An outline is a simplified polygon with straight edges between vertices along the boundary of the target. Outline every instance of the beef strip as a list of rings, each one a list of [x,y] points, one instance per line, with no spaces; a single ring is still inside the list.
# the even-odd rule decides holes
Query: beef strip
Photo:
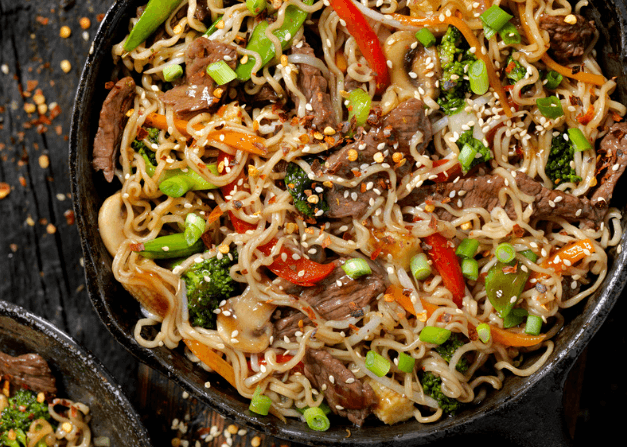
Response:
[[[299,70],[297,81],[297,88],[304,94],[308,104],[312,105],[312,111],[313,117],[312,124],[317,130],[322,131],[327,127],[336,128],[337,124],[337,118],[332,103],[327,80],[319,69],[311,65],[304,63],[297,63]],[[303,54],[315,57],[313,49],[307,43],[303,42],[301,46],[294,46],[292,49],[292,54]],[[300,99],[295,95],[291,95],[297,109],[298,108]]]
[[[20,387],[24,386],[36,392],[42,392],[55,395],[57,391],[55,378],[52,373],[46,361],[39,354],[27,354],[16,357],[0,352],[0,376],[8,378],[9,382],[14,385]]]
[[[376,396],[370,385],[361,381],[340,361],[331,356],[327,351],[321,350],[307,349],[303,360],[305,377],[309,380],[313,387],[323,392],[327,402],[334,413],[347,418],[357,426],[362,425],[376,403]]]
[[[375,163],[375,154],[389,151],[382,161],[396,168],[399,178],[407,173],[413,163],[406,161],[413,160],[410,151],[410,145],[413,139],[417,140],[416,151],[421,154],[432,139],[432,131],[430,122],[424,111],[423,103],[419,99],[412,98],[403,102],[384,117],[379,126],[373,128],[364,134],[359,134],[353,142],[337,150],[330,156],[325,164],[324,173],[335,175],[348,179],[353,179],[355,174],[359,175],[361,165]],[[361,184],[351,189],[336,185],[326,193],[326,199],[330,209],[326,214],[329,218],[357,217],[365,213],[369,206],[370,200],[377,198],[383,187],[387,187],[385,183],[386,175],[368,177],[367,182],[372,182],[379,187],[362,190]],[[396,162],[393,157],[395,152],[402,154],[404,161]],[[351,162],[351,154],[357,153],[357,158]],[[386,145],[383,149],[379,148],[382,143]]]
[[[386,291],[385,273],[379,264],[368,260],[372,270],[371,274],[354,279],[350,278],[341,267],[348,258],[339,258],[332,262],[336,266],[329,276],[312,287],[302,287],[286,284],[283,291],[291,295],[296,295],[310,304],[315,311],[326,320],[343,320],[352,316],[363,315],[363,308],[376,300],[378,296]],[[282,338],[286,336],[291,337],[299,330],[299,321],[303,320],[303,324],[310,324],[311,320],[301,312],[291,309],[284,313],[281,319],[275,321],[275,337]]]
[[[186,75],[186,80],[185,84],[177,86],[166,92],[163,98],[164,103],[171,105],[179,118],[188,119],[199,113],[215,110],[216,107],[226,95],[221,95],[214,96],[216,85],[215,81],[206,73],[207,66],[215,62],[223,60],[234,70],[237,62],[237,52],[235,46],[210,40],[200,36],[191,43],[185,53]],[[224,85],[220,89],[225,92]]]
[[[599,146],[598,152],[600,156],[597,168],[597,175],[603,173],[598,180],[599,185],[591,197],[591,201],[593,205],[601,206],[609,204],[615,188],[627,165],[627,122],[615,123],[603,138]]]
[[[576,62],[583,55],[585,50],[592,40],[596,29],[595,25],[593,21],[587,21],[582,15],[572,15],[576,18],[576,22],[572,24],[567,23],[564,16],[553,16],[544,14],[540,16],[539,25],[540,29],[548,31],[550,38],[550,47],[554,58],[561,63],[571,63]]]
[[[195,18],[202,22],[207,21],[211,19],[211,11],[208,5],[208,0],[197,0],[196,5],[196,9],[194,13]]]
[[[98,128],[94,141],[93,156],[93,166],[96,171],[103,171],[105,179],[109,182],[113,180],[116,158],[125,126],[128,119],[127,112],[132,108],[135,91],[135,81],[130,77],[124,77],[115,83],[114,87],[111,89],[104,102],[100,114]]]
[[[400,206],[417,206],[429,200],[436,202],[448,202],[449,206],[455,210],[477,208],[483,208],[490,212],[497,207],[502,207],[511,219],[516,219],[516,213],[513,201],[507,198],[505,204],[501,204],[499,197],[499,191],[506,186],[505,179],[498,175],[484,175],[461,179],[457,182],[441,183],[426,185],[414,190],[407,196],[398,202]],[[595,226],[602,220],[607,208],[594,206],[588,198],[575,196],[565,192],[546,188],[539,182],[520,172],[515,172],[516,183],[521,192],[534,198],[532,204],[533,211],[532,218],[541,220],[551,216],[559,216],[571,222],[581,222],[588,226]],[[443,208],[437,207],[434,212],[441,220],[452,221],[455,217]]]

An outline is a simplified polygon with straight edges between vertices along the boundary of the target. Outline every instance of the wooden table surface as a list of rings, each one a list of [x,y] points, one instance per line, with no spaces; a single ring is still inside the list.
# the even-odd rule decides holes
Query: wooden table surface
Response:
[[[230,427],[236,434],[226,436],[222,433],[231,423],[187,396],[175,383],[142,365],[115,342],[93,310],[85,289],[78,232],[74,224],[69,182],[68,155],[68,137],[73,99],[83,63],[102,16],[114,0],[0,0],[0,182],[10,185],[10,193],[4,199],[0,194],[0,298],[22,306],[51,321],[100,358],[120,384],[139,412],[156,446],[171,446],[182,440],[182,445],[206,445],[221,446],[230,437],[234,446],[254,445],[258,435],[263,446],[288,444],[256,433],[246,433],[239,427]],[[614,411],[625,401],[624,366],[618,367],[627,344],[622,324],[627,306],[624,298],[618,304],[585,353],[586,361],[580,361],[570,381],[574,390],[568,393],[576,409],[573,421],[576,445],[583,445],[603,434],[603,440],[620,430],[624,410]],[[220,434],[209,442],[205,437],[213,425],[220,427]],[[68,26],[72,35],[64,38],[59,35],[62,26]],[[87,18],[90,23],[81,26],[81,18]],[[27,112],[38,107],[43,114]],[[61,66],[68,63],[70,67],[67,73]]]

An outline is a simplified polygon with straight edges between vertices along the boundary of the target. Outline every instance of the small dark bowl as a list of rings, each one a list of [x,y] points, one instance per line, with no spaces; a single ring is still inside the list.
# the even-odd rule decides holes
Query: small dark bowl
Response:
[[[45,320],[15,305],[0,300],[0,350],[14,356],[30,353],[37,353],[47,361],[57,381],[58,396],[89,405],[92,418],[90,425],[93,437],[109,437],[112,447],[148,447],[152,445],[147,432],[130,402],[126,398],[117,384],[102,364],[67,335]]]
[[[91,167],[91,149],[97,126],[99,109],[106,94],[104,86],[112,70],[110,48],[124,37],[129,18],[135,14],[135,8],[146,0],[119,0],[110,10],[101,25],[83,71],[76,97],[70,136],[70,169],[75,212],[83,248],[88,291],[94,307],[115,338],[141,361],[171,378],[193,395],[213,409],[245,426],[285,440],[312,445],[400,446],[440,443],[464,436],[464,442],[477,438],[487,445],[562,446],[572,444],[564,418],[563,393],[566,376],[580,354],[605,320],[621,293],[626,281],[627,237],[621,241],[622,252],[612,251],[610,269],[602,286],[586,303],[564,312],[568,323],[555,339],[556,348],[542,369],[529,377],[509,377],[500,391],[489,393],[481,405],[465,410],[455,417],[445,418],[433,424],[422,424],[412,421],[390,427],[369,419],[364,427],[357,429],[345,420],[335,419],[327,432],[312,432],[303,422],[293,419],[283,423],[272,417],[256,417],[248,411],[248,401],[217,376],[206,373],[186,359],[181,350],[147,349],[136,343],[133,334],[134,325],[141,316],[138,305],[114,278],[111,269],[111,258],[99,237],[97,221],[98,210],[104,199],[119,188],[119,184],[109,185],[99,175],[95,175]],[[596,23],[602,35],[596,49],[604,72],[617,77],[618,86],[614,96],[627,105],[626,21],[627,9],[622,0],[602,0],[584,9]],[[625,197],[621,197],[617,206],[624,207]],[[203,386],[207,380],[211,381],[211,389]]]

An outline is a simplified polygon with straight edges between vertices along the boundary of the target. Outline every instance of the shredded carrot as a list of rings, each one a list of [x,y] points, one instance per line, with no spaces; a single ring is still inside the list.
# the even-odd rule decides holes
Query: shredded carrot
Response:
[[[488,75],[490,85],[497,94],[506,116],[511,117],[512,113],[505,91],[498,75],[490,58],[481,50],[484,48],[474,34],[471,28],[461,19],[455,16],[448,17],[442,14],[425,18],[417,18],[394,13],[396,14],[390,14],[392,18],[404,24],[419,27],[432,26],[440,24],[447,24],[456,27],[464,36],[469,45],[475,49],[475,56],[485,63]]]
[[[196,340],[186,339],[182,339],[187,346],[198,359],[212,369],[226,380],[233,386],[236,387],[235,375],[234,372],[233,367],[218,354],[214,351]]]
[[[548,68],[557,72],[566,77],[574,79],[578,81],[599,86],[604,85],[606,81],[604,76],[591,73],[581,72],[573,73],[573,70],[569,67],[563,66],[555,61],[545,52],[541,58],[541,59]],[[525,16],[524,9],[525,8],[524,3],[518,3],[518,11],[522,27],[530,43],[537,43],[533,38],[533,34]]]
[[[236,149],[259,155],[265,155],[267,151],[264,138],[255,135],[229,130],[219,130],[208,133],[208,140],[209,142],[226,144]],[[168,125],[166,116],[154,113],[146,115],[145,124],[149,126],[158,128],[162,130],[168,130]],[[177,130],[184,136],[188,138],[192,136],[187,132],[188,122],[184,120],[174,118],[174,124]],[[202,125],[198,124],[193,127],[198,130],[202,129]]]
[[[493,342],[498,343],[504,346],[513,347],[524,347],[533,346],[543,341],[546,335],[531,336],[527,334],[510,331],[490,324],[490,326]],[[405,295],[402,288],[392,285],[386,291],[385,296],[392,298],[409,313],[417,317],[413,304],[409,296]],[[421,298],[422,306],[426,313],[428,319],[440,307]],[[468,327],[471,334],[476,332],[476,327],[469,322]]]

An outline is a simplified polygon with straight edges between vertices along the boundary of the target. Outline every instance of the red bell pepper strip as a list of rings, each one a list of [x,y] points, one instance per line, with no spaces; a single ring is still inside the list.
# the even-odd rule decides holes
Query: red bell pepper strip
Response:
[[[436,183],[442,183],[452,181],[456,178],[462,175],[462,171],[461,166],[459,163],[457,163],[446,171],[438,173],[436,178],[429,179]],[[432,166],[434,168],[443,165],[451,160],[445,159],[440,159],[438,160],[434,160]]]
[[[294,252],[288,248],[283,246],[279,254],[268,267],[276,275],[296,285],[307,287],[313,286],[318,282],[327,277],[334,270],[334,264],[321,264],[302,257],[297,259],[293,259]],[[237,233],[242,234],[249,230],[255,230],[257,226],[244,221],[240,219],[231,211],[229,211],[229,216],[234,228]],[[272,239],[271,241],[256,248],[268,257],[277,243],[277,239]],[[243,176],[239,176],[236,180],[220,188],[225,197],[231,195],[237,184]],[[227,165],[234,159],[231,155],[221,152],[218,158],[218,166]]]
[[[453,295],[453,301],[460,309],[462,306],[462,301],[465,294],[465,283],[460,264],[456,255],[454,246],[449,244],[449,240],[438,233],[434,233],[424,238],[424,242],[431,247],[426,251],[443,280],[445,286]]]
[[[360,50],[366,59],[371,69],[375,72],[376,80],[377,92],[381,94],[390,83],[390,77],[388,69],[387,60],[382,50],[378,36],[371,27],[365,17],[354,3],[350,0],[330,0],[330,4],[337,14],[346,24],[347,29],[350,34],[355,40]]]

